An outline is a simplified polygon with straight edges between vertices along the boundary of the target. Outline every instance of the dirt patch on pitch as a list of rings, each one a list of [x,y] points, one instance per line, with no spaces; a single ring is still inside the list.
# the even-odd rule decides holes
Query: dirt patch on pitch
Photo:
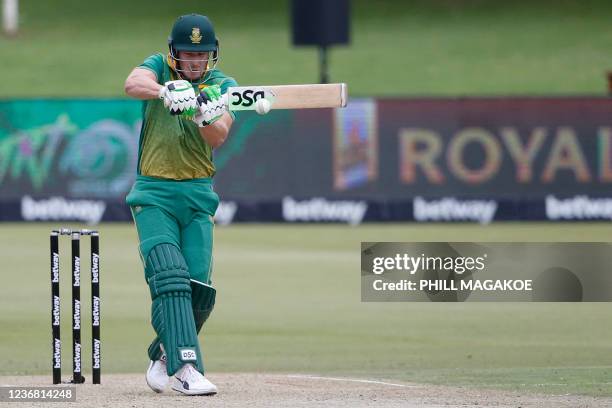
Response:
[[[219,394],[207,397],[190,397],[181,395],[169,389],[164,394],[156,394],[147,387],[143,375],[126,374],[106,375],[102,377],[102,385],[83,384],[76,387],[78,407],[180,407],[272,407],[400,407],[439,408],[468,407],[568,407],[612,407],[612,398],[597,398],[571,395],[557,396],[528,394],[524,395],[514,392],[405,383],[391,380],[325,377],[291,374],[256,374],[252,373],[234,374],[209,374],[209,379],[219,387]],[[31,386],[49,386],[51,376],[21,376],[17,377],[0,377],[0,385]],[[23,402],[20,407],[48,406],[48,404]],[[55,407],[64,405],[54,404]]]

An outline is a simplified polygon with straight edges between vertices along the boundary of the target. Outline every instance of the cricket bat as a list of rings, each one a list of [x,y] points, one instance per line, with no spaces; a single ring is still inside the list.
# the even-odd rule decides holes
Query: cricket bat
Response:
[[[255,110],[255,102],[260,99],[267,99],[271,105],[271,109],[295,109],[318,108],[334,108],[345,107],[347,103],[347,87],[345,83],[339,83],[335,84],[311,84],[289,85],[261,86],[248,86],[230,87],[224,96],[226,105],[230,111]]]

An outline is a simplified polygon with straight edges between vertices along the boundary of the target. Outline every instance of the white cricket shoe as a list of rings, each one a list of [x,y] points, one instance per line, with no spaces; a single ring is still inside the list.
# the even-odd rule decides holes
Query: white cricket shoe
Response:
[[[162,393],[165,389],[169,382],[170,378],[167,374],[166,365],[166,356],[167,355],[163,354],[160,360],[150,361],[150,363],[146,375],[146,381],[150,388],[154,391],[158,393]]]
[[[172,389],[187,395],[212,395],[217,393],[217,387],[207,379],[198,371],[195,368],[192,364],[186,364],[176,372],[173,380]]]

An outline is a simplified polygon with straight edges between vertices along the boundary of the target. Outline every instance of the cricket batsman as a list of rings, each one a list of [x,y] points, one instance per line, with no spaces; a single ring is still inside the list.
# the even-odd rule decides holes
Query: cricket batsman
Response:
[[[147,384],[156,392],[163,392],[172,379],[172,389],[187,395],[212,395],[218,390],[204,375],[205,369],[197,335],[214,307],[216,291],[211,282],[213,238],[213,217],[220,201],[211,184],[216,170],[212,160],[213,150],[225,142],[235,117],[220,99],[228,87],[237,85],[236,81],[215,68],[219,58],[219,44],[210,20],[204,15],[192,14],[177,18],[168,40],[169,52],[152,55],[130,73],[125,82],[125,92],[130,96],[143,101],[143,122],[139,142],[137,178],[126,200],[131,209],[139,237],[139,250],[152,302],[151,323],[157,335],[148,348],[150,363],[146,375]]]

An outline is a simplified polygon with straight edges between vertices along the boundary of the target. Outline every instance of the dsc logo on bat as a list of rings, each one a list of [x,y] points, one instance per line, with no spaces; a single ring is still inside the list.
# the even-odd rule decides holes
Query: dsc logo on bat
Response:
[[[233,107],[249,107],[253,105],[256,101],[263,98],[268,99],[272,96],[271,92],[270,92],[264,88],[239,88],[232,91],[231,94],[231,100],[230,105]]]

